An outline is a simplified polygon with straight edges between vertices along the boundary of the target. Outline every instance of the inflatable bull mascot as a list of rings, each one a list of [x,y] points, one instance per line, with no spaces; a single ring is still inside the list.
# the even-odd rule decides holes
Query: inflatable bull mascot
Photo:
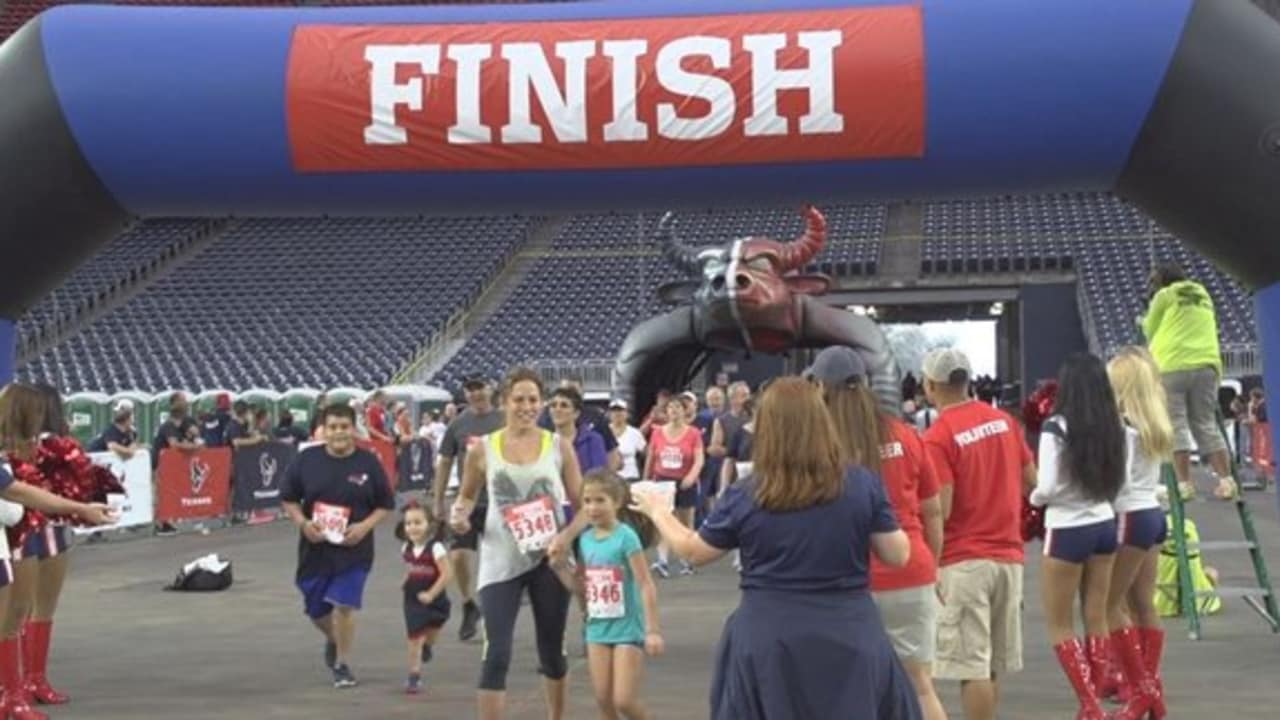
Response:
[[[665,214],[655,232],[667,258],[691,278],[665,284],[658,288],[659,298],[677,308],[637,324],[623,342],[613,374],[613,392],[628,401],[640,416],[649,409],[659,389],[681,389],[689,384],[713,349],[778,354],[797,348],[818,348],[844,344],[862,354],[872,374],[872,386],[888,411],[900,413],[900,388],[897,368],[880,327],[865,317],[825,304],[818,297],[828,290],[831,281],[824,275],[803,273],[804,268],[821,252],[826,240],[826,220],[816,207],[803,208],[806,228],[801,236],[786,243],[763,237],[742,238],[720,246],[689,247],[678,239],[673,212]]]

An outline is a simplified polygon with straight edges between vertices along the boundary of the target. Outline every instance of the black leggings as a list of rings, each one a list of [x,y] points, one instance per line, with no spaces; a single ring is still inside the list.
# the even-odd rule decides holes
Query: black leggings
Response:
[[[498,691],[505,690],[507,673],[511,662],[514,629],[520,605],[520,594],[527,588],[534,619],[536,641],[541,674],[551,679],[562,679],[569,670],[563,647],[571,594],[544,560],[532,570],[510,580],[485,586],[478,592],[483,620],[485,643],[479,689]]]

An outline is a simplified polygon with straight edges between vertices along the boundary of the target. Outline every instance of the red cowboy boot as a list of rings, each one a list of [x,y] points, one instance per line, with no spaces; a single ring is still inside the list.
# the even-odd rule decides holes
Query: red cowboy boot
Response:
[[[1156,705],[1152,708],[1158,717],[1162,717],[1167,713],[1163,692],[1163,683],[1160,674],[1160,668],[1165,639],[1165,631],[1161,628],[1142,627],[1138,628],[1142,641],[1144,665],[1154,684]]]
[[[22,647],[24,674],[24,689],[41,705],[58,705],[67,703],[70,698],[66,695],[55,690],[48,683],[46,673],[52,630],[52,621],[31,621],[26,624],[21,643]]]
[[[1080,708],[1075,720],[1109,720],[1110,716],[1104,712],[1099,702],[1096,690],[1091,677],[1091,670],[1084,643],[1080,638],[1074,638],[1053,647],[1062,668],[1076,694]]]
[[[1113,635],[1116,641],[1115,646],[1123,668],[1129,693],[1129,699],[1125,706],[1115,715],[1116,720],[1142,720],[1146,718],[1161,720],[1165,715],[1165,710],[1158,698],[1159,692],[1145,662],[1140,633],[1134,628],[1130,627],[1117,631]]]
[[[0,704],[0,717],[4,720],[48,720],[47,715],[33,708],[23,688],[19,641],[17,637],[0,639],[0,684],[3,688],[3,704]]]
[[[1087,653],[1098,698],[1104,699],[1114,696],[1121,690],[1123,678],[1115,658],[1111,638],[1096,636],[1088,636],[1086,640]]]

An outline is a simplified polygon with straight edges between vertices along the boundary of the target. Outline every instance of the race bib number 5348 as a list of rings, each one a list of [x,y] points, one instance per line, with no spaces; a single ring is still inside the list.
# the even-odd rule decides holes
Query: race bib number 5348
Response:
[[[558,531],[553,503],[550,497],[544,496],[531,501],[507,507],[503,511],[505,523],[515,539],[520,552],[525,553],[540,551],[547,548]]]

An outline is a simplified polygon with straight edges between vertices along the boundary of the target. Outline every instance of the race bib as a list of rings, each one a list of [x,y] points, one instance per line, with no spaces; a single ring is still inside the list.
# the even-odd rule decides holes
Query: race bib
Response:
[[[585,588],[588,617],[594,619],[614,619],[624,617],[626,609],[623,590],[624,572],[620,566],[603,566],[585,568]]]
[[[349,522],[351,511],[348,507],[316,502],[312,510],[312,521],[318,525],[327,540],[333,544],[343,544],[345,532]]]
[[[684,463],[683,453],[679,447],[673,446],[666,446],[661,449],[659,460],[661,468],[669,470],[678,470],[682,468]]]
[[[505,523],[515,539],[520,552],[528,553],[545,550],[558,532],[558,528],[551,498],[544,496],[534,500],[505,508],[503,512]]]

